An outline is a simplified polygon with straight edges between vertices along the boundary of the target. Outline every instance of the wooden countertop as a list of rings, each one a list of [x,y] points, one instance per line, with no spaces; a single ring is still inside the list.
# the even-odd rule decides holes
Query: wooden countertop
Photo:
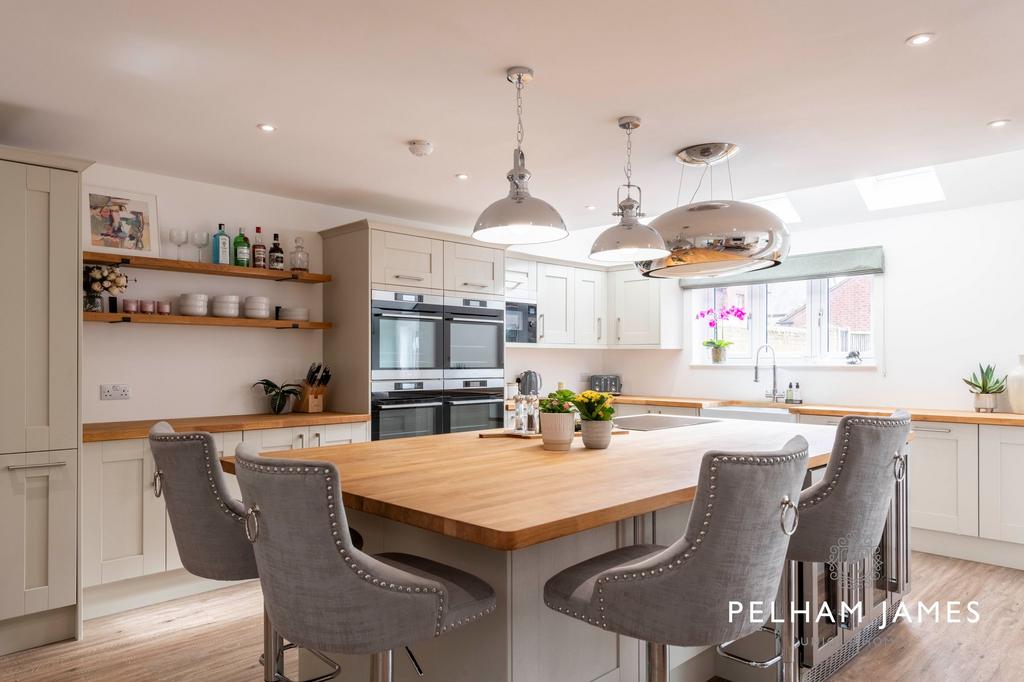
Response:
[[[809,404],[805,403],[799,405],[758,401],[725,400],[623,395],[615,397],[615,402],[625,404],[691,408],[701,409],[726,406],[773,407],[783,408],[794,414],[825,416],[862,415],[867,416],[887,416],[897,408]],[[923,422],[942,422],[988,425],[1024,426],[1024,414],[1000,413],[979,413],[974,411],[906,408],[910,413],[913,420]]]
[[[211,433],[331,424],[368,422],[371,415],[354,413],[322,412],[320,413],[289,413],[280,415],[266,414],[256,414],[183,418],[166,420],[178,431],[205,431]],[[145,438],[153,424],[162,420],[152,419],[148,420],[90,423],[83,424],[83,442],[95,442],[115,440]]]
[[[608,450],[587,450],[578,443],[567,453],[544,451],[537,439],[498,438],[482,440],[474,432],[362,443],[273,453],[274,457],[328,461],[337,465],[342,483],[345,506],[499,550],[514,550],[689,501],[694,498],[701,458],[707,450],[773,450],[795,435],[802,435],[809,441],[812,467],[827,463],[836,428],[832,426],[788,423],[724,420],[678,429],[631,433],[614,438]],[[233,457],[223,458],[225,472],[234,473]]]

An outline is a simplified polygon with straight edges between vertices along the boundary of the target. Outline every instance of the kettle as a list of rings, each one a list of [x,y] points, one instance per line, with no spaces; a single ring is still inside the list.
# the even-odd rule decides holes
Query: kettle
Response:
[[[542,382],[541,376],[538,372],[531,370],[526,370],[517,376],[516,381],[520,394],[527,395],[539,395],[541,390]]]

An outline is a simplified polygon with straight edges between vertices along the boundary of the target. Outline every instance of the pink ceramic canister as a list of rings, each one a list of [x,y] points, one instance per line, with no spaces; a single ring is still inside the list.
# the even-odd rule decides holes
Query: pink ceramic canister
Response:
[[[171,305],[169,301],[158,301],[157,304],[157,313],[161,315],[170,315],[171,311]]]
[[[156,309],[156,302],[151,300],[141,300],[139,303],[140,308],[140,312],[144,314],[154,314]]]
[[[137,299],[123,299],[121,304],[122,308],[121,312],[128,314],[134,313],[138,313],[138,307],[139,303]]]

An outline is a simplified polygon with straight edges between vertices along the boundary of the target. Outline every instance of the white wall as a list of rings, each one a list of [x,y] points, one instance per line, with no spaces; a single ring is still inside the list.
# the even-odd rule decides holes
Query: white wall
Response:
[[[968,409],[973,407],[972,397],[960,380],[982,363],[995,363],[1000,373],[1007,373],[1024,351],[1024,272],[1021,265],[1021,244],[1024,237],[1024,200],[797,231],[793,235],[793,254],[878,244],[884,247],[886,266],[884,278],[884,368],[780,369],[780,382],[800,381],[807,402]],[[766,383],[754,384],[750,367],[690,367],[691,347],[680,351],[602,351],[602,371],[622,374],[625,393],[737,399],[760,399]],[[573,375],[581,364],[573,350],[510,352],[516,363],[553,368],[554,374]],[[588,369],[598,361],[592,356],[584,363]],[[683,323],[689,327],[691,314],[685,313]]]
[[[506,353],[506,382],[514,382],[517,375],[527,369],[538,371],[542,378],[542,391],[547,392],[556,390],[559,382],[563,382],[567,388],[579,391],[589,387],[584,375],[602,374],[605,350],[573,350],[569,349],[559,350],[509,348]]]
[[[322,357],[322,332],[312,331],[88,323],[84,325],[82,415],[85,422],[251,413],[269,410],[260,391],[249,388],[255,380],[266,377],[278,381],[301,378],[310,363]],[[162,256],[175,258],[176,248],[165,240],[171,227],[213,232],[222,221],[233,235],[244,226],[251,240],[255,225],[262,226],[268,242],[274,232],[281,232],[285,252],[291,251],[293,237],[301,233],[311,254],[311,269],[321,270],[321,239],[314,231],[351,221],[363,215],[345,209],[103,165],[94,165],[84,173],[83,183],[157,194]],[[322,319],[322,286],[140,270],[125,270],[139,281],[131,284],[125,297],[172,300],[181,292],[217,294],[267,295],[273,304],[309,307],[312,319]],[[132,389],[130,401],[99,401],[99,384],[126,382]],[[183,259],[195,259],[194,247],[182,247]]]

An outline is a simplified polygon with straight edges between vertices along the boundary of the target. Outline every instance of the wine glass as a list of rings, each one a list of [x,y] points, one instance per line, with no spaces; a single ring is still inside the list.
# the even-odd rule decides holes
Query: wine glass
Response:
[[[196,231],[191,234],[191,244],[197,248],[197,262],[203,262],[202,251],[209,243],[210,239],[210,233],[203,231]]]
[[[181,246],[187,244],[189,241],[189,235],[187,230],[179,228],[170,229],[169,236],[169,241],[177,246],[177,260],[181,261]]]

